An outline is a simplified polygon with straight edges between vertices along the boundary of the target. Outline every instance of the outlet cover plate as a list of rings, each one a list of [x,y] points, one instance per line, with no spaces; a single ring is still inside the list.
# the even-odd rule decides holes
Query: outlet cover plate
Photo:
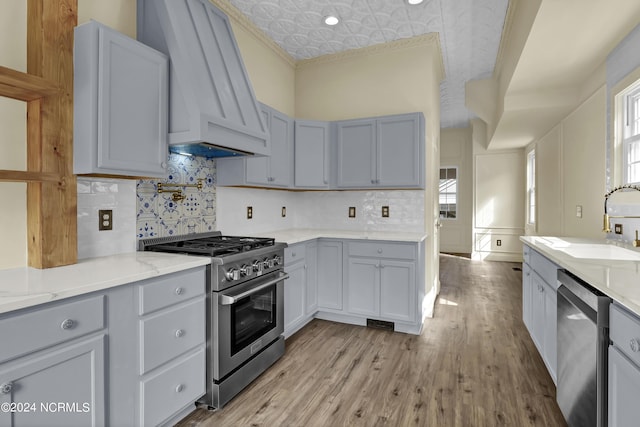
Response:
[[[382,217],[384,218],[388,218],[389,216],[389,206],[382,206]]]
[[[99,222],[99,231],[105,231],[112,230],[113,224],[113,212],[110,208],[109,210],[98,210]]]
[[[253,217],[253,210],[252,206],[247,206],[247,219],[252,219]]]
[[[614,224],[614,228],[615,234],[621,235],[622,233],[623,235],[623,225],[621,224]]]

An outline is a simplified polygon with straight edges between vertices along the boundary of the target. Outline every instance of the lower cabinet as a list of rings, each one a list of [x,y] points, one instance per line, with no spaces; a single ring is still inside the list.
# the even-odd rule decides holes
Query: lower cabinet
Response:
[[[290,246],[285,249],[285,271],[290,275],[284,284],[284,336],[288,338],[309,322],[318,310],[317,297],[317,245],[316,240],[308,243],[304,242]]]
[[[415,321],[417,295],[416,290],[416,259],[417,253],[414,249],[415,244],[400,244],[374,242],[370,243],[349,243],[348,274],[348,314],[357,314],[380,320],[391,321],[411,322]],[[376,257],[361,257],[370,253],[380,254]]]
[[[342,241],[323,239],[319,239],[317,249],[317,260],[318,310],[334,310],[341,311],[343,308],[343,245]]]
[[[25,356],[0,366],[0,405],[4,405],[0,413],[0,426],[76,426],[80,427],[105,425],[105,347],[106,334],[101,333]]]
[[[525,245],[524,252],[523,274],[522,278],[523,284],[522,290],[523,294],[523,320],[554,382],[554,384],[557,380],[557,272],[558,266],[537,252]]]
[[[614,302],[610,307],[610,333],[611,343],[608,354],[608,427],[617,427],[636,426],[640,417],[640,408],[637,403],[637,398],[640,394],[640,318]]]

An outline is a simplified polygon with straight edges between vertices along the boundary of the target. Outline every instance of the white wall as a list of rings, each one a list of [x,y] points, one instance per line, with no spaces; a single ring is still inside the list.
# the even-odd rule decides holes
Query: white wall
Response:
[[[518,237],[524,234],[525,167],[524,150],[486,151],[484,141],[486,134],[485,129],[479,120],[473,120],[473,161],[474,179],[473,238],[474,242],[473,253],[474,259],[517,261],[521,259],[521,244]]]
[[[441,130],[440,154],[440,168],[453,167],[458,167],[458,180],[457,219],[441,219],[440,240],[440,251],[455,253],[472,253],[472,200],[473,186],[472,159],[472,131],[470,127],[461,129],[445,129]]]

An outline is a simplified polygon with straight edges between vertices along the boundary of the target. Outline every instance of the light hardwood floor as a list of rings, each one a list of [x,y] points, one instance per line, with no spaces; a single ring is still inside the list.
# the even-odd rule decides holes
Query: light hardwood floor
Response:
[[[199,409],[179,424],[183,427],[244,426],[335,426],[345,425],[368,426],[517,426],[566,426],[555,400],[555,387],[521,319],[521,272],[512,270],[521,264],[498,262],[482,262],[441,254],[441,290],[433,319],[427,319],[422,336],[416,336],[318,320],[313,321],[286,342],[287,352],[279,361],[220,411],[212,412]]]

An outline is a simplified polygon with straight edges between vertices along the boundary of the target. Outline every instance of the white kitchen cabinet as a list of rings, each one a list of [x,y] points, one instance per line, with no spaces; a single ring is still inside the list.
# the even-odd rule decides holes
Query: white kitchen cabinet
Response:
[[[76,27],[74,37],[74,173],[165,178],[166,174],[168,150],[168,60],[165,55],[94,20]]]
[[[349,242],[348,272],[348,312],[352,314],[363,315],[374,319],[387,321],[414,322],[416,309],[416,261],[417,252],[414,244],[391,243],[385,242]]]
[[[286,338],[292,335],[313,319],[318,309],[317,298],[317,243],[316,240],[292,245],[285,249],[285,271],[291,276],[284,282],[284,334]]]
[[[75,426],[105,426],[106,396],[105,367],[107,360],[105,340],[106,334],[104,319],[104,296],[83,296],[66,301],[18,311],[0,316],[0,335],[3,343],[0,357],[0,404],[19,405],[30,404],[27,408],[18,405],[15,412],[0,411],[0,426],[56,425]],[[72,405],[66,410],[59,410],[57,403]]]
[[[219,185],[243,185],[265,187],[286,188],[291,186],[293,154],[294,122],[290,117],[264,104],[260,104],[261,113],[269,131],[271,148],[271,154],[267,156],[233,157],[217,159],[217,177]]]
[[[558,266],[537,252],[525,245],[523,252],[525,262],[523,266],[523,319],[536,346],[554,382],[554,384],[557,380],[557,272]]]
[[[420,113],[409,114],[335,122],[336,147],[337,155],[336,163],[338,188],[422,188],[424,184],[424,116]]]
[[[330,155],[330,122],[304,120],[295,120],[294,145],[294,186],[297,188],[320,189],[329,189],[329,177],[330,171],[329,167]]]
[[[610,308],[610,332],[611,344],[608,351],[608,427],[623,427],[637,425],[640,418],[640,408],[637,404],[637,396],[640,396],[640,319],[615,302]]]
[[[318,310],[343,311],[343,241],[326,239],[319,239],[317,250],[317,276],[318,306]]]

